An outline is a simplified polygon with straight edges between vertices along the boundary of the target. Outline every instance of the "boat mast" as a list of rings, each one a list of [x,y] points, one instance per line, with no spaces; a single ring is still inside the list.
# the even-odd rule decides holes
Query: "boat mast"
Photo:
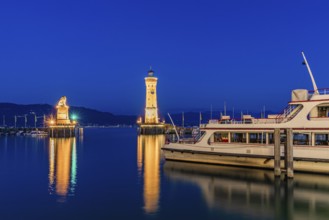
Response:
[[[224,114],[226,117],[226,102],[224,100]]]
[[[210,117],[212,121],[212,103],[211,105],[210,108],[211,106],[210,110],[211,112],[210,113]]]
[[[176,127],[169,113],[168,114],[168,115],[174,128],[176,134],[178,139],[178,143],[180,139],[180,138],[177,131]]]
[[[312,72],[305,56],[303,51],[301,52],[304,60],[304,62],[307,68],[312,81],[313,86],[314,90],[314,94],[319,94],[317,86],[313,76]]]

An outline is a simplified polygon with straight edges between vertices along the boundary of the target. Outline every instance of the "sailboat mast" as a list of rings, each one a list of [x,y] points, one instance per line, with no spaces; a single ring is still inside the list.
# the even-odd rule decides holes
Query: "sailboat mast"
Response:
[[[224,102],[224,114],[226,117],[226,102]]]
[[[169,113],[168,114],[169,118],[172,124],[178,139],[178,143],[180,138],[179,136],[175,125]]]

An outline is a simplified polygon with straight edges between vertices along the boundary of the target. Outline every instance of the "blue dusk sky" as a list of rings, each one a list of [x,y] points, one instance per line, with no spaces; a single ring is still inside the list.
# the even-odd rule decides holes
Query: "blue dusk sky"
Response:
[[[233,107],[240,110],[259,111],[265,106],[267,110],[279,111],[284,108],[289,100],[293,89],[312,89],[310,78],[302,61],[301,50],[305,51],[319,88],[329,88],[329,1],[291,1],[265,0],[198,1],[194,0],[138,1],[134,0],[102,1],[96,0],[62,1],[32,0],[28,1],[2,0],[0,4],[0,63],[1,85],[0,102],[10,102],[23,104],[40,103],[54,104],[61,96],[66,95],[71,105],[88,107],[117,114],[142,114],[145,103],[145,88],[144,79],[151,64],[158,79],[158,102],[160,110],[163,114],[167,112],[209,110],[212,104],[214,110],[222,108],[225,100],[228,109]]]

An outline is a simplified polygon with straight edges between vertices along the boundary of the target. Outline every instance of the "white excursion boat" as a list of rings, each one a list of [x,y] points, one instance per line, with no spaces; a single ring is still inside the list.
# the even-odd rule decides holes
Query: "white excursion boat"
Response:
[[[285,129],[292,129],[293,157],[293,168],[297,171],[325,173],[329,174],[329,89],[318,89],[307,61],[303,53],[302,54],[313,84],[314,90],[310,91],[302,89],[292,90],[292,99],[282,114],[274,115],[270,115],[266,118],[255,118],[250,115],[244,115],[240,121],[236,121],[228,116],[222,116],[220,120],[210,120],[208,124],[204,124],[200,125],[201,136],[197,141],[192,143],[181,141],[164,145],[163,149],[165,160],[173,160],[217,164],[221,164],[250,167],[265,168],[274,168],[274,129],[281,129],[281,137],[280,156],[284,157],[284,144],[286,140]],[[283,159],[280,167],[284,167]]]

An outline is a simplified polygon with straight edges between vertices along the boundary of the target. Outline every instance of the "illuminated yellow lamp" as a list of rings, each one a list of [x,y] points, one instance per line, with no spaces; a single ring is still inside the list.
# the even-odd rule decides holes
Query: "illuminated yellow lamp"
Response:
[[[50,115],[50,117],[46,119],[46,122],[48,126],[55,126],[56,122],[56,121],[53,116],[54,115]]]
[[[139,117],[137,120],[137,124],[141,124],[142,122],[142,117]]]

